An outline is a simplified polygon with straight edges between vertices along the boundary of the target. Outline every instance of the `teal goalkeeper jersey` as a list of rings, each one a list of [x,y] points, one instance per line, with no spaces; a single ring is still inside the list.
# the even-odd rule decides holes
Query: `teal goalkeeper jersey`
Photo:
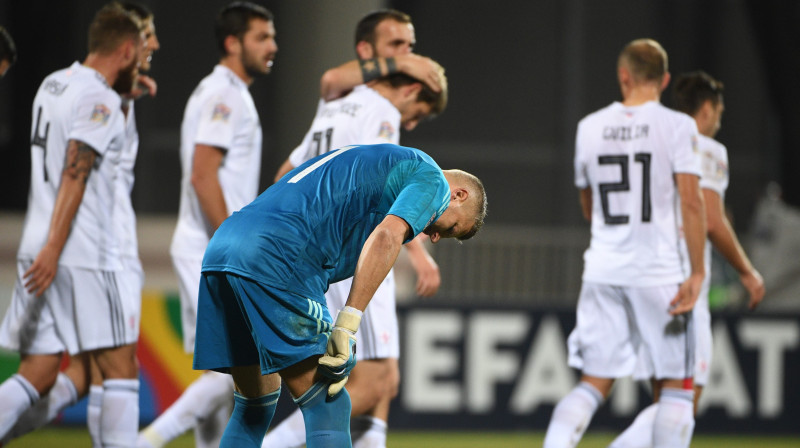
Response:
[[[366,239],[387,214],[395,215],[407,221],[415,236],[440,217],[449,204],[450,190],[442,171],[428,155],[416,149],[389,144],[344,147],[309,160],[289,173],[246,206],[223,222],[210,241],[203,260],[203,272],[230,272],[277,288],[295,292],[325,303],[322,295],[330,284],[352,276],[359,256]]]

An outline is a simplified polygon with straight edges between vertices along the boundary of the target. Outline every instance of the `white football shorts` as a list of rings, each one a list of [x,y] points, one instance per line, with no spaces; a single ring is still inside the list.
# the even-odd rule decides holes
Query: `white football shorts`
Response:
[[[696,338],[694,331],[693,313],[676,316],[669,315],[670,302],[678,291],[678,285],[669,285],[650,287],[624,287],[584,282],[579,297],[576,326],[568,338],[569,365],[588,375],[603,378],[620,378],[634,374],[640,354],[645,368],[657,379],[684,379],[694,376],[694,350]]]
[[[181,316],[184,350],[188,353],[194,353],[196,329],[198,298],[198,294],[201,276],[202,258],[185,258],[172,256],[173,265],[178,279],[181,308]]]
[[[356,356],[357,360],[392,358],[399,359],[399,333],[396,309],[396,299],[394,273],[393,268],[381,284],[364,312],[359,328],[356,334]],[[352,278],[329,285],[328,291],[325,295],[329,312],[334,319],[340,309],[344,308],[352,283]]]
[[[695,354],[695,364],[694,383],[701,386],[705,386],[708,382],[710,365],[713,351],[711,321],[708,300],[709,289],[704,282],[704,286],[701,291],[693,312],[693,317],[696,337]],[[639,380],[646,380],[654,376],[644,360],[648,359],[649,354],[645,353],[646,349],[643,345],[640,349],[640,356],[634,374],[634,379]]]
[[[0,346],[25,354],[52,354],[66,351],[71,355],[101,348],[116,347],[134,343],[138,340],[140,318],[142,273],[137,261],[131,261],[128,271],[103,271],[59,265],[54,281],[41,297],[30,294],[24,288],[23,274],[31,264],[31,259],[17,262],[17,279],[11,303],[0,327]]]

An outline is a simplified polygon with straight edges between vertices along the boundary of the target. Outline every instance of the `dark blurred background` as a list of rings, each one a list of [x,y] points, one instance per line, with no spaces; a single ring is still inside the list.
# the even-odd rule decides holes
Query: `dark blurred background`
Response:
[[[420,53],[434,58],[446,68],[450,84],[450,105],[442,116],[401,137],[403,144],[427,150],[444,167],[458,167],[474,172],[486,182],[490,200],[490,223],[557,226],[581,224],[572,181],[573,138],[577,121],[586,114],[620,98],[615,77],[615,58],[626,41],[649,36],[661,42],[670,56],[670,70],[673,74],[702,68],[725,83],[726,110],[718,139],[730,148],[731,182],[727,201],[739,229],[746,228],[755,203],[770,180],[781,184],[786,202],[800,204],[800,163],[798,127],[797,47],[800,12],[799,2],[726,0],[640,2],[567,0],[482,2],[476,1],[294,1],[261,2],[275,13],[279,53],[272,75],[256,81],[251,89],[265,130],[262,183],[265,187],[282,161],[301,139],[314,114],[318,93],[318,80],[324,69],[354,57],[352,36],[355,23],[364,13],[388,5],[413,15]],[[137,116],[141,137],[134,205],[139,213],[177,213],[180,172],[178,155],[180,123],[186,100],[200,79],[209,73],[217,60],[213,39],[213,17],[226,1],[144,1],[154,12],[162,49],[154,55],[152,74],[159,84],[159,96],[137,102]],[[0,84],[0,148],[5,163],[0,164],[0,209],[23,211],[27,200],[31,103],[40,82],[48,74],[86,56],[86,30],[95,11],[106,2],[97,0],[5,1],[0,2],[0,23],[10,29],[19,49],[19,60]],[[670,105],[670,89],[662,100]]]

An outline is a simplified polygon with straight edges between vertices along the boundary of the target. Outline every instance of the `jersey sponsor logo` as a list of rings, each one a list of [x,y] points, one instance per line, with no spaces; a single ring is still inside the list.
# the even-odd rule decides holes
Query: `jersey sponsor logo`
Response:
[[[379,137],[391,142],[393,137],[395,133],[395,130],[391,123],[387,121],[383,121],[380,125],[378,136]]]
[[[102,103],[99,103],[94,106],[90,118],[91,121],[105,125],[110,117],[111,113],[110,109]]]
[[[232,110],[223,103],[219,103],[214,106],[212,113],[212,121],[223,121],[227,122],[229,118]]]
[[[58,96],[62,94],[68,86],[68,84],[63,84],[54,79],[50,79],[43,85],[42,89],[47,92],[56,96]]]

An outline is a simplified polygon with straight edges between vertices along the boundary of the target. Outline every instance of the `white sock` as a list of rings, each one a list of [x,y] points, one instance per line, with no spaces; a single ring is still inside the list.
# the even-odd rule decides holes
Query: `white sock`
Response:
[[[632,424],[611,443],[608,448],[649,448],[653,446],[653,435],[654,423],[658,409],[658,403],[653,403],[641,411],[636,417]]]
[[[351,418],[351,437],[353,444],[353,448],[386,448],[387,432],[387,423],[380,419],[375,417],[365,415],[357,416]]]
[[[297,409],[279,424],[268,432],[262,444],[262,448],[295,448],[304,446],[306,442],[306,434],[303,415],[300,409]]]
[[[694,391],[674,388],[664,388],[659,399],[658,411],[655,417],[653,437],[653,447],[688,447],[691,440],[695,422],[693,413],[694,409],[693,403]]]
[[[0,439],[5,439],[6,435],[16,423],[20,416],[36,403],[40,398],[39,394],[31,383],[19,374],[15,374],[0,385],[0,414]]]
[[[233,389],[232,377],[229,375],[225,375],[231,379],[231,385],[229,395],[230,399],[227,403],[223,403],[208,417],[202,420],[198,420],[194,430],[196,448],[216,448],[220,446],[221,439],[233,411],[233,394],[230,393]]]
[[[103,385],[90,385],[87,408],[87,424],[93,447],[98,447],[102,446],[100,431],[101,425],[100,421],[101,415],[103,396]]]
[[[78,396],[74,385],[67,375],[59,373],[57,377],[56,382],[51,390],[20,416],[14,426],[3,439],[2,442],[6,443],[12,439],[17,438],[48,423],[57,417],[60,412],[67,407],[77,402]]]
[[[216,372],[206,372],[193,382],[175,402],[149,426],[139,433],[139,437],[137,443],[139,447],[149,447],[160,448],[196,425],[198,420],[204,420],[210,417],[222,406],[231,406],[232,399],[233,383],[231,375],[223,374]]]
[[[139,379],[105,379],[103,383],[102,406],[100,418],[100,434],[103,447],[133,447],[136,440],[139,421]]]
[[[580,382],[572,391],[559,401],[552,414],[547,430],[543,446],[547,448],[575,447],[580,440],[590,422],[593,415],[603,400],[602,394],[593,386],[585,382]]]

